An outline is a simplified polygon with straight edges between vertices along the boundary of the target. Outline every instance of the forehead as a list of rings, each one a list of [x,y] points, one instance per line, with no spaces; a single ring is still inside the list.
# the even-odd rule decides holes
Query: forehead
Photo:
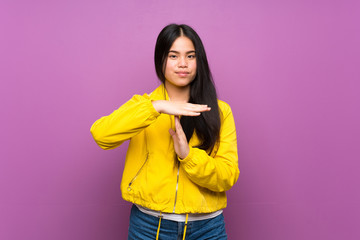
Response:
[[[192,41],[187,37],[183,36],[180,36],[174,41],[170,49],[170,51],[185,52],[191,51],[195,51],[195,48]]]

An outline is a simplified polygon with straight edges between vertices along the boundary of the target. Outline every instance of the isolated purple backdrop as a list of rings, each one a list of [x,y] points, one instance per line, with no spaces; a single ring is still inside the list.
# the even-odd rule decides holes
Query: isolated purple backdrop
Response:
[[[134,94],[148,92],[158,85],[153,64],[153,51],[157,33],[168,23],[185,23],[194,27],[203,39],[220,97],[231,105],[234,113],[238,135],[240,178],[234,188],[228,192],[228,207],[224,212],[229,239],[260,240],[344,239],[351,240],[360,239],[359,138],[360,134],[359,93],[359,58],[360,52],[359,1],[287,1],[283,0],[207,1],[203,0],[183,1],[87,1],[83,0],[61,1],[4,1],[0,3],[1,154],[0,171],[0,240],[40,239],[63,240],[126,239],[130,204],[122,200],[119,188],[127,144],[110,151],[102,151],[94,142],[89,131],[91,124],[101,116],[109,114]]]

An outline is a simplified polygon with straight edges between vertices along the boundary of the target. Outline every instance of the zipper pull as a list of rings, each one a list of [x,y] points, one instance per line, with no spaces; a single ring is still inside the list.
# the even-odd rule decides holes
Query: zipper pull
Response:
[[[129,192],[132,191],[131,184],[132,186],[132,184],[140,173],[147,161],[149,157],[149,153],[147,153],[145,161],[140,168],[136,174],[133,178],[128,185],[127,191]]]

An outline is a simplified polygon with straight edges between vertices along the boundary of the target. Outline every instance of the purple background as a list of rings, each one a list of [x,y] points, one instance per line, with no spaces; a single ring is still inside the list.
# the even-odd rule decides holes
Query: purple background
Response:
[[[360,7],[359,1],[329,1],[313,0],[299,1],[277,0],[211,1],[200,0],[162,1],[71,0],[67,1],[12,1],[2,0],[0,4],[0,61],[1,143],[0,182],[0,240],[40,239],[71,240],[126,239],[130,204],[122,200],[119,188],[127,144],[110,151],[104,151],[97,147],[89,132],[91,124],[101,116],[109,114],[133,95],[152,91],[158,84],[153,64],[153,52],[157,34],[168,23],[187,23],[195,28],[203,40],[220,97],[231,105],[234,113],[238,136],[240,176],[238,183],[228,193],[228,208],[224,211],[229,239],[260,240],[341,239],[354,240],[360,239],[360,155],[359,151],[360,121],[359,105]]]

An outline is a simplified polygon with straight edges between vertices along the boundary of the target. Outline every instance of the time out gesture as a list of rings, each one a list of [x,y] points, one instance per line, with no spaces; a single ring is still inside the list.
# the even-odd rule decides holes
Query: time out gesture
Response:
[[[179,116],[199,116],[203,112],[212,110],[206,105],[196,104],[181,102],[162,100],[157,101],[153,101],[152,103],[154,107],[157,112],[171,115],[175,115],[175,132],[173,129],[169,129],[169,132],[173,139],[175,151],[179,158],[184,159],[189,153],[189,146],[187,141],[186,136],[181,126]]]

